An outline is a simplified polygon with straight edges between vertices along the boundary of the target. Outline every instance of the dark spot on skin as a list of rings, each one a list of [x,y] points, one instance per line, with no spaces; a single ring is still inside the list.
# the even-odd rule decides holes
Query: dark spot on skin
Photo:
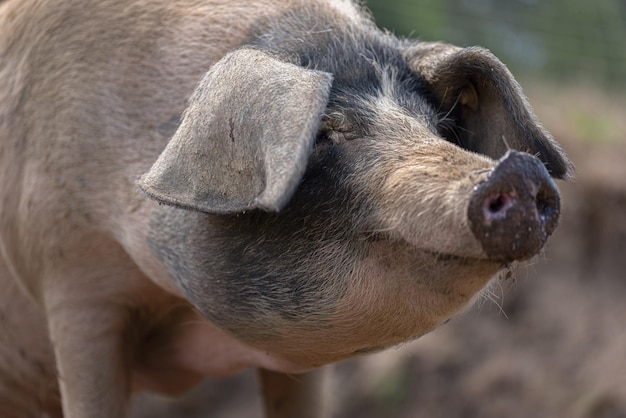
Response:
[[[279,339],[281,329],[277,329],[278,322],[286,321],[302,329],[317,329],[331,326],[329,317],[333,312],[333,307],[345,292],[324,273],[318,266],[328,262],[312,255],[324,242],[302,232],[302,218],[256,212],[227,216],[202,214],[181,209],[161,206],[164,211],[153,216],[148,242],[151,249],[166,266],[170,275],[191,301],[206,317],[217,325],[243,339]],[[326,290],[332,287],[336,292],[329,294]]]
[[[162,124],[157,127],[157,131],[163,136],[168,138],[173,136],[181,122],[180,117],[178,116],[173,116],[169,121]]]
[[[82,188],[87,188],[89,184],[88,183],[87,179],[82,175],[78,176],[77,176],[76,180]]]
[[[228,120],[229,126],[229,137],[232,143],[233,142],[235,141],[234,132],[234,123],[233,118],[229,118]]]
[[[183,230],[176,233],[169,228],[168,220],[158,214],[152,217],[150,233],[147,237],[148,246],[167,267],[170,274],[176,281],[176,282],[186,294],[193,293],[193,289],[189,288],[186,281],[183,278],[190,275],[179,253],[183,252],[187,244],[186,235]],[[161,205],[160,207],[167,209],[167,207]]]

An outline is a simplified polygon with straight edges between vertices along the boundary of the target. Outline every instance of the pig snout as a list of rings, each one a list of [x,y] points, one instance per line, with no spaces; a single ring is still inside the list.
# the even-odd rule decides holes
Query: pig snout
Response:
[[[538,158],[526,153],[510,151],[498,161],[486,180],[476,186],[468,208],[468,216],[471,229],[489,258],[498,261],[506,262],[526,260],[538,253],[557,226],[560,212],[560,197],[557,188],[543,164]]]

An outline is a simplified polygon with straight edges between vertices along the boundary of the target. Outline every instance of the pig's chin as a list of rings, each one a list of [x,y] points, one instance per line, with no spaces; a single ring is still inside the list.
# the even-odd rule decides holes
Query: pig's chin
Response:
[[[362,336],[362,344],[355,352],[373,351],[416,338],[429,332],[466,308],[475,300],[476,296],[502,268],[502,264],[483,258],[469,257],[465,254],[443,253],[420,249],[405,242],[382,242],[372,248],[368,257],[360,264],[353,283],[342,303],[342,307],[339,311],[339,318],[349,317],[358,318],[358,328],[345,330],[346,334],[353,332],[355,337]]]
[[[422,253],[424,257],[429,257],[438,262],[459,265],[469,265],[475,263],[491,263],[501,267],[505,267],[507,263],[505,263],[495,260],[490,260],[486,255],[482,254],[477,256],[475,255],[459,254],[448,252],[444,252],[428,249],[415,248],[415,252]]]

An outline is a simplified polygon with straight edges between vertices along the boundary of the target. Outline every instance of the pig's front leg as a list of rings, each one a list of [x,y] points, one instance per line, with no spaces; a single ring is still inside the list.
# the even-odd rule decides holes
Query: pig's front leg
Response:
[[[64,418],[92,418],[125,417],[128,397],[128,376],[122,346],[123,342],[120,333],[111,328],[112,319],[109,312],[88,312],[84,309],[71,307],[57,309],[49,319],[50,334],[54,347],[64,414]]]
[[[126,418],[130,384],[130,352],[127,346],[129,335],[125,332],[129,322],[128,306],[133,300],[125,291],[132,287],[133,278],[131,266],[118,258],[117,266],[113,268],[100,265],[91,257],[100,256],[105,262],[110,254],[80,254],[85,258],[85,262],[54,266],[54,271],[49,271],[44,278],[43,304],[48,320],[49,331],[54,350],[62,399],[64,418]],[[101,247],[110,249],[113,245],[101,243]]]
[[[328,385],[332,366],[327,367],[311,371],[303,374],[291,375],[279,373],[262,369],[259,373],[262,389],[266,418],[321,418],[328,415],[329,405]]]

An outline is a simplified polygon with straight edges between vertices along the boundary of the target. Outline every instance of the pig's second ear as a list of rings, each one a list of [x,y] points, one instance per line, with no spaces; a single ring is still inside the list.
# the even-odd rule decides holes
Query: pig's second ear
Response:
[[[326,106],[332,81],[331,74],[306,69],[279,60],[262,51],[251,49],[240,49],[225,56],[207,72],[193,93],[180,125],[165,149],[152,167],[139,181],[140,188],[150,196],[160,202],[210,213],[234,213],[255,209],[278,211],[284,207],[294,192],[305,170],[321,117]]]
[[[467,149],[498,159],[509,149],[514,149],[535,155],[542,160],[552,176],[558,178],[569,178],[573,176],[573,167],[558,144],[546,130],[540,125],[520,87],[504,64],[486,49],[476,47],[460,48],[441,43],[418,43],[407,50],[406,56],[410,66],[425,79],[432,89],[442,118],[440,131],[451,141]]]

